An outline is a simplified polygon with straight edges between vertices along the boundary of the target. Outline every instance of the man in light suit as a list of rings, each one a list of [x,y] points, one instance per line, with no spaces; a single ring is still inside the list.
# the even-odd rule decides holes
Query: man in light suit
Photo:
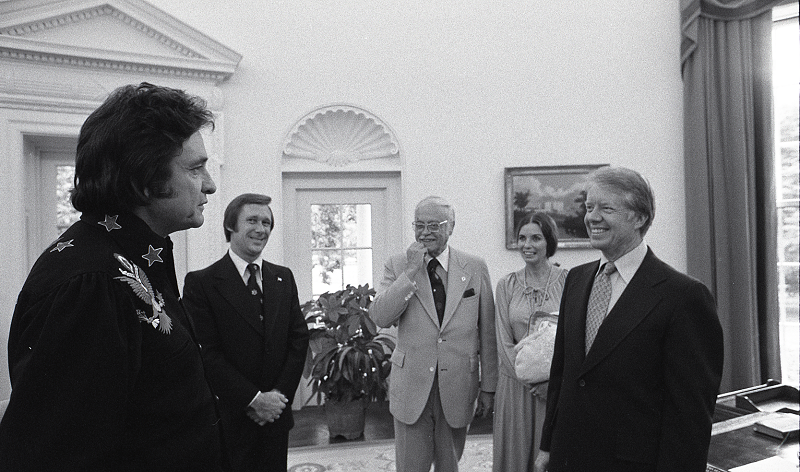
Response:
[[[184,304],[195,322],[210,383],[219,400],[223,435],[231,465],[235,471],[283,472],[287,471],[288,435],[294,424],[290,405],[301,376],[307,351],[309,335],[299,304],[297,288],[291,270],[262,260],[261,254],[274,227],[274,218],[269,205],[271,197],[255,194],[244,194],[235,198],[226,208],[223,225],[231,249],[221,259],[205,269],[187,274],[184,287]]]
[[[563,293],[551,372],[546,415],[540,453],[536,461],[537,472],[619,471],[700,472],[705,471],[713,413],[723,365],[722,332],[712,295],[702,283],[679,272],[657,258],[642,239],[653,221],[655,205],[651,187],[641,175],[629,169],[609,167],[600,169],[588,178],[585,222],[593,248],[602,250],[602,259],[570,269]]]
[[[492,412],[497,373],[493,295],[487,267],[483,260],[450,247],[447,243],[455,224],[454,210],[440,197],[428,197],[417,205],[413,224],[416,240],[405,253],[392,256],[385,266],[384,275],[370,309],[370,316],[381,327],[398,326],[398,343],[391,357],[392,367],[390,379],[390,410],[394,418],[396,450],[396,471],[401,472],[428,472],[433,463],[437,472],[456,471],[464,448],[468,426],[474,416],[489,416]]]

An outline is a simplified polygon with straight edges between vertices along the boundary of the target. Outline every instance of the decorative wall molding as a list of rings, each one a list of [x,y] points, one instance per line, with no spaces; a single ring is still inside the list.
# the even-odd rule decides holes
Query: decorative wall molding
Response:
[[[392,130],[379,118],[367,111],[354,106],[339,104],[316,109],[299,120],[288,135],[283,148],[283,159],[309,159],[332,166],[340,167],[364,160],[394,158],[399,157],[399,143]]]
[[[110,16],[144,33],[174,50],[182,56],[193,58],[202,58],[204,57],[169,37],[164,35],[145,24],[106,4],[74,12],[67,13],[54,17],[11,26],[0,29],[0,35],[4,35],[20,37],[70,24],[78,23],[95,18],[105,16]]]
[[[184,79],[222,83],[233,74],[242,56],[142,0],[65,0],[57,2],[41,2],[37,0],[12,0],[0,3],[0,61],[7,61],[144,75],[169,76]],[[76,25],[93,33],[82,35]]]

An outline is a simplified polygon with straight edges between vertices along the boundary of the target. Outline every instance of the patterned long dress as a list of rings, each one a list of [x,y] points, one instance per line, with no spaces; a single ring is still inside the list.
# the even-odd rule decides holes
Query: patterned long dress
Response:
[[[524,269],[505,275],[497,284],[495,300],[496,304],[496,329],[498,345],[499,373],[495,397],[495,409],[493,427],[493,472],[532,471],[536,454],[538,450],[546,406],[546,383],[537,385],[537,394],[531,393],[532,386],[519,381],[514,373],[515,344],[527,334],[530,315],[536,311],[558,312],[567,271],[553,265],[546,288],[539,290],[525,287]]]

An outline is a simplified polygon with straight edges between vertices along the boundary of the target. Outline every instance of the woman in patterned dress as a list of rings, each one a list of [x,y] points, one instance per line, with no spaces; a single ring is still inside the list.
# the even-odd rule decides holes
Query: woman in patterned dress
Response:
[[[554,313],[558,312],[567,271],[551,263],[549,259],[555,253],[558,241],[556,224],[547,214],[538,212],[525,216],[517,226],[516,231],[518,247],[525,266],[519,270],[506,275],[497,284],[495,299],[496,305],[496,326],[499,361],[499,373],[495,401],[493,453],[493,472],[532,471],[536,454],[539,448],[539,441],[546,408],[547,382],[531,385],[519,380],[515,373],[515,345],[528,333],[532,315],[537,312]]]

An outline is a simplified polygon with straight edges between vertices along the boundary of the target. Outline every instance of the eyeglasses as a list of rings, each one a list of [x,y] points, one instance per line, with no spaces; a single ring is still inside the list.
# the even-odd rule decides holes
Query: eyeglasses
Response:
[[[443,220],[445,221],[437,222],[425,223],[417,221],[412,223],[412,227],[415,231],[419,232],[423,232],[427,229],[431,233],[436,233],[440,231],[440,229],[448,223],[448,220]]]

